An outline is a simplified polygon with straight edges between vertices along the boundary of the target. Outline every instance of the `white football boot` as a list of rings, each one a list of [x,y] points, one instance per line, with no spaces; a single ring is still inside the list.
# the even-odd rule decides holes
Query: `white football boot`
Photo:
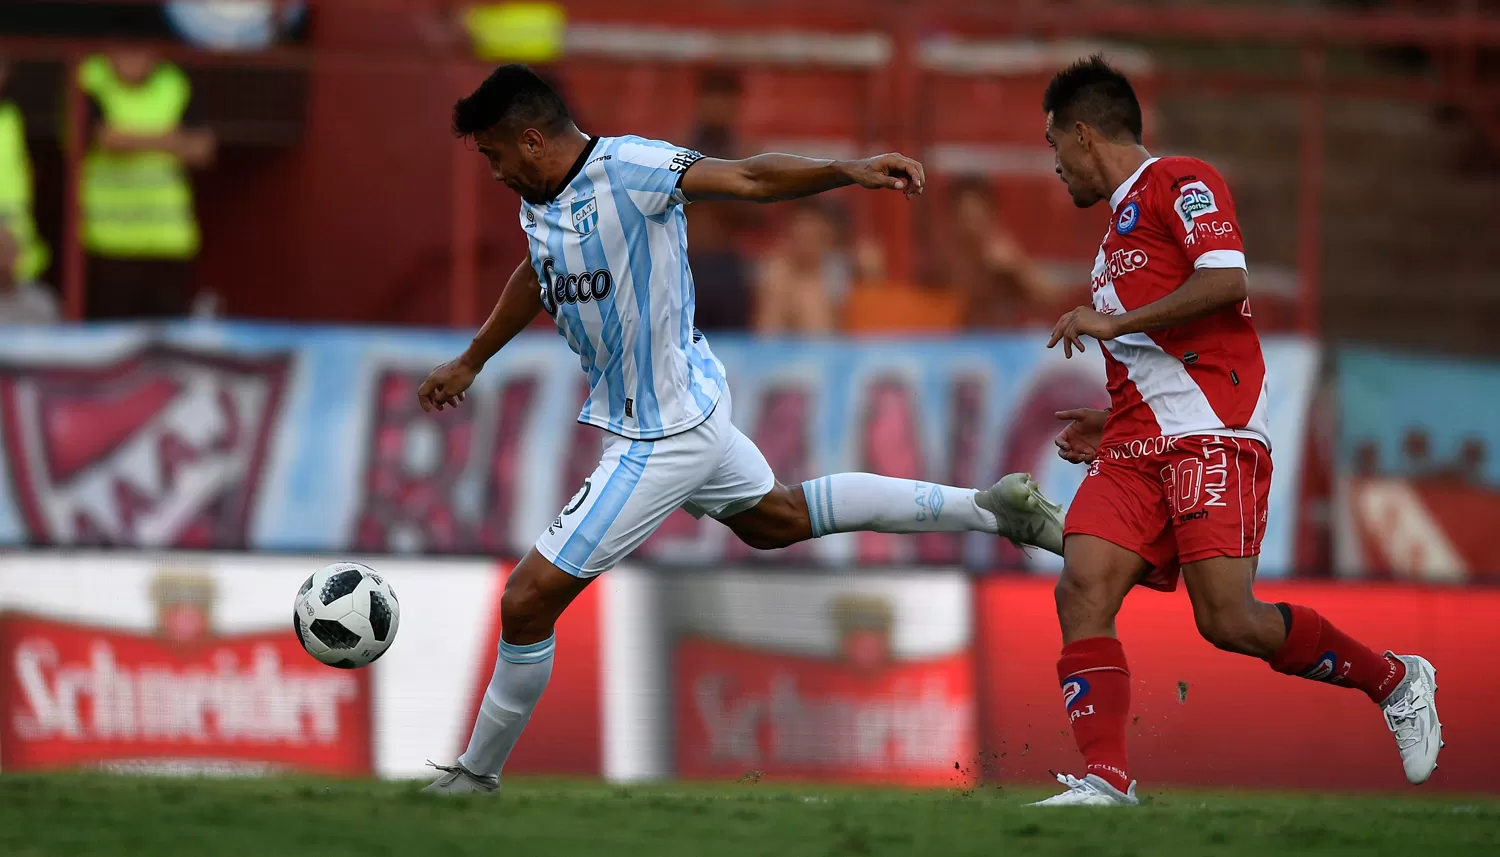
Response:
[[[443,796],[478,794],[499,796],[500,785],[498,776],[482,776],[469,771],[456,761],[451,767],[428,763],[440,772],[440,776],[430,784],[422,789],[422,793],[431,793]]]
[[[1406,777],[1413,784],[1423,784],[1436,768],[1439,752],[1444,745],[1442,738],[1442,726],[1435,707],[1436,671],[1432,664],[1424,658],[1414,655],[1398,655],[1387,651],[1386,656],[1398,658],[1406,666],[1406,676],[1382,704],[1387,725],[1395,737]]]
[[[1098,776],[1089,773],[1082,780],[1067,774],[1056,774],[1058,782],[1065,786],[1067,791],[1028,805],[1040,807],[1075,806],[1135,806],[1139,804],[1136,794],[1136,783],[1132,780],[1127,791],[1123,793]]]
[[[977,492],[975,503],[995,515],[999,523],[999,535],[1009,539],[1018,546],[1033,545],[1061,556],[1063,549],[1063,508],[1047,499],[1028,473],[1013,473],[1007,475],[989,489]]]

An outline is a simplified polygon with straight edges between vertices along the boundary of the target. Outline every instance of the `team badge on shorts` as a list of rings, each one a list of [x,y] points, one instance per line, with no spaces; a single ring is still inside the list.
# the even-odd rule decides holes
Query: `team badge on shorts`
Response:
[[[1140,212],[1139,202],[1133,200],[1125,205],[1118,216],[1115,227],[1118,234],[1123,235],[1129,234],[1138,224]]]
[[[598,221],[598,209],[595,197],[591,196],[585,199],[579,200],[572,203],[571,210],[574,228],[581,235],[591,234],[596,228]]]

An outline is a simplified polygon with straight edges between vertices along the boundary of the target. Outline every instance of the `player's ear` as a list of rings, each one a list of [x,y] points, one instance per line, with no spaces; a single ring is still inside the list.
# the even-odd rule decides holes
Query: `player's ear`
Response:
[[[519,142],[519,147],[523,153],[534,156],[540,154],[545,148],[545,138],[536,128],[529,128],[522,132]]]

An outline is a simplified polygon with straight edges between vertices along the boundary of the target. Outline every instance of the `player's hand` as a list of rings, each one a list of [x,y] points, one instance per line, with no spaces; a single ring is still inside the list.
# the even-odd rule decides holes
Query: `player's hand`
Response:
[[[925,191],[925,174],[923,166],[918,162],[901,154],[891,153],[860,160],[839,162],[839,166],[853,182],[867,189],[889,189],[901,191],[909,199]]]
[[[1117,322],[1115,317],[1103,314],[1088,306],[1080,306],[1062,316],[1056,324],[1046,345],[1050,349],[1060,342],[1064,344],[1065,358],[1071,358],[1074,350],[1080,353],[1086,351],[1082,342],[1082,337],[1089,336],[1101,341],[1114,339],[1117,334]]]
[[[1069,421],[1069,425],[1058,435],[1054,442],[1062,459],[1077,464],[1089,464],[1095,459],[1109,411],[1085,408],[1080,408],[1055,412],[1057,419]]]
[[[420,386],[417,394],[420,406],[427,412],[439,411],[446,407],[455,407],[464,400],[466,392],[481,369],[461,357],[435,367]]]

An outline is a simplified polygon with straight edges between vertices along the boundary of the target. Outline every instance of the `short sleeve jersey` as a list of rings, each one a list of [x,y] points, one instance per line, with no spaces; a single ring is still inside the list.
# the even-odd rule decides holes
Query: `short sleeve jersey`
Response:
[[[1252,437],[1269,445],[1265,364],[1247,302],[1181,326],[1123,336],[1104,344],[1111,412],[1103,440],[1108,445],[1147,437],[1213,434]],[[1247,268],[1233,200],[1223,179],[1209,164],[1189,157],[1151,158],[1111,195],[1111,222],[1096,258],[1091,279],[1093,307],[1104,314],[1122,314],[1160,299],[1181,287],[1198,268]]]
[[[629,136],[593,138],[556,197],[545,204],[522,203],[519,220],[528,238],[531,263],[539,278],[543,304],[587,374],[589,393],[578,420],[632,439],[659,439],[694,428],[711,414],[726,387],[724,368],[694,325],[694,282],[688,262],[685,199],[679,186],[682,176],[702,155],[667,143]]]

